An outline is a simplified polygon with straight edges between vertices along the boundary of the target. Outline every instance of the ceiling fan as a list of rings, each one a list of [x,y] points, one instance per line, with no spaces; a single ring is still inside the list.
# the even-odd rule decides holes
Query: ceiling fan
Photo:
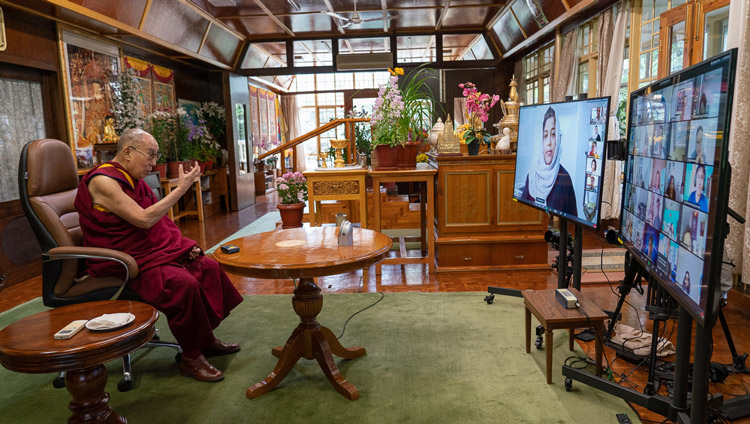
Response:
[[[335,12],[327,11],[321,11],[320,13],[328,15],[339,20],[340,27],[345,28],[367,22],[380,21],[384,20],[384,17],[362,19],[356,9],[357,5],[357,0],[354,0],[354,11],[350,17],[346,17],[339,14]],[[398,16],[394,16],[388,15],[385,19],[389,20],[393,20],[398,18]]]

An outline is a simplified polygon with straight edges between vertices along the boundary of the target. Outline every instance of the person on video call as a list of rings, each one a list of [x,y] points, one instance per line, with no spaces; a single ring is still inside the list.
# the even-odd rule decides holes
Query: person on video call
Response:
[[[705,166],[699,165],[694,169],[693,188],[687,200],[691,203],[697,205],[701,211],[708,212],[707,198],[704,193],[705,175],[706,175]]]
[[[540,153],[532,169],[528,174],[521,198],[532,202],[544,204],[547,208],[577,216],[577,203],[572,181],[570,175],[560,162],[561,146],[558,137],[556,113],[551,106],[544,114]]]
[[[695,142],[696,142],[695,149],[690,156],[690,159],[695,161],[700,164],[706,164],[706,157],[703,144],[704,132],[702,126],[699,126],[697,130],[696,129]]]
[[[591,149],[588,155],[592,157],[596,157],[597,153],[597,144],[594,140],[594,142],[592,142]]]
[[[656,170],[653,174],[651,182],[649,189],[654,192],[659,193],[661,192],[660,186],[661,178],[661,174],[660,170]]]
[[[690,281],[690,275],[688,271],[686,271],[682,282],[682,288],[684,292],[688,295],[690,294],[690,290],[691,286]]]
[[[664,137],[664,130],[662,125],[655,125],[655,131],[653,141],[652,150],[652,154],[658,157],[663,157]]]
[[[592,161],[590,167],[590,172],[594,174],[596,173],[597,167],[597,163],[595,159],[593,160]]]
[[[653,263],[656,263],[657,257],[657,251],[655,247],[653,236],[649,236],[648,239],[648,245],[646,255],[650,258]]]
[[[665,196],[670,199],[672,200],[676,200],[676,196],[675,183],[674,176],[670,175],[669,180],[669,181],[665,190]]]
[[[600,126],[596,125],[594,127],[594,139],[597,141],[601,141],[601,136],[599,132],[599,127]]]

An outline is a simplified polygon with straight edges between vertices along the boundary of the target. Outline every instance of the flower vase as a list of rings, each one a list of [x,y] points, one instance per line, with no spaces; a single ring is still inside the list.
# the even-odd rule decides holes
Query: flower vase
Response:
[[[373,170],[378,171],[389,171],[398,169],[397,166],[399,151],[404,149],[400,146],[395,147],[386,145],[377,145],[372,155],[377,158],[373,162]]]
[[[477,140],[475,140],[470,143],[467,144],[468,154],[469,156],[473,156],[478,155],[480,146],[480,142]]]
[[[153,172],[159,172],[160,179],[164,179],[167,178],[167,165],[165,164],[156,164],[152,169]]]
[[[416,158],[419,151],[420,143],[416,142],[408,142],[405,146],[401,146],[397,147],[398,153],[398,159],[396,165],[398,169],[416,169]]]
[[[298,203],[290,204],[277,204],[282,220],[282,229],[294,228],[298,228],[303,226],[302,222],[305,204],[303,201]]]

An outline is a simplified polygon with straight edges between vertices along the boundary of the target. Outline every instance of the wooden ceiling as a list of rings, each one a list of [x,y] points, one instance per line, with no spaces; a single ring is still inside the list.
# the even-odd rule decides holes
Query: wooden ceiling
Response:
[[[354,0],[0,0],[0,5],[5,5],[87,29],[104,36],[172,58],[203,66],[207,64],[223,69],[239,70],[262,60],[246,45],[261,46],[267,53],[263,67],[283,67],[287,60],[285,40],[323,39],[330,36],[328,43],[304,42],[315,54],[318,44],[324,49],[340,43],[342,52],[371,52],[395,47],[407,43],[414,52],[415,60],[439,60],[453,54],[453,60],[469,60],[490,50],[495,58],[505,57],[542,41],[558,26],[612,3],[612,0],[357,0],[356,8],[362,23],[349,24],[324,12],[335,13],[351,20],[354,14]],[[444,52],[430,52],[437,44],[442,46]],[[436,44],[434,34],[442,34],[442,40]],[[360,37],[374,37],[383,36],[369,42]]]

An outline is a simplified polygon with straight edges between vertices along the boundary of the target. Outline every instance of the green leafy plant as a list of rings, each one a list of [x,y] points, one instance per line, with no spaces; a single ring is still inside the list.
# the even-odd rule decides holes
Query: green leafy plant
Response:
[[[122,134],[125,130],[135,128],[143,128],[145,118],[139,104],[140,85],[134,69],[129,69],[120,73],[117,77],[117,82],[114,87],[113,98],[113,105],[114,123],[115,131],[118,136]]]

